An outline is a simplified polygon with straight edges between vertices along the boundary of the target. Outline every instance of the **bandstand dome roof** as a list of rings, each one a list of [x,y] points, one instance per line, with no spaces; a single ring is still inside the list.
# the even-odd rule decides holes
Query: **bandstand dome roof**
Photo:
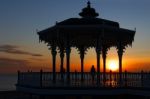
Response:
[[[100,18],[98,18],[99,13],[96,13],[95,9],[90,7],[90,2],[88,2],[87,5],[87,7],[83,8],[81,13],[80,11],[79,16],[80,14],[81,18],[70,18],[60,22],[57,22],[56,25],[55,25],[44,30],[38,32],[39,38],[42,41],[44,41],[50,45],[51,45],[52,41],[56,41],[55,42],[58,47],[61,44],[65,44],[66,39],[69,37],[70,41],[70,45],[73,47],[83,46],[90,47],[95,47],[97,41],[95,40],[99,37],[102,40],[103,44],[107,46],[108,47],[116,46],[118,42],[118,40],[121,40],[123,44],[123,46],[131,45],[134,39],[135,32],[136,31],[122,28],[121,29],[118,22],[116,22]]]

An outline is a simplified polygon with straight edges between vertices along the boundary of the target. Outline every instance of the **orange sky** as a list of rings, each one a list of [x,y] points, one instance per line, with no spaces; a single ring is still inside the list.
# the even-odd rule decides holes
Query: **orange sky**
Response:
[[[51,55],[49,50],[45,47],[44,52],[44,57],[40,58],[35,58],[31,56],[29,60],[29,56],[27,62],[29,63],[19,64],[13,64],[11,63],[7,65],[13,65],[11,66],[4,66],[0,69],[1,73],[6,73],[16,72],[17,70],[26,71],[30,70],[35,71],[40,71],[38,70],[43,69],[45,71],[50,71],[52,70]],[[149,71],[150,62],[150,58],[145,56],[142,57],[142,56],[136,54],[130,54],[130,49],[132,48],[127,48],[127,49],[124,54],[123,59],[123,70],[140,72],[141,70],[148,71]],[[84,70],[86,71],[90,71],[91,66],[94,65],[96,69],[96,54],[94,48],[91,49],[90,48],[85,56],[84,65]],[[71,71],[76,71],[74,70],[80,71],[80,58],[78,53],[76,49],[72,49],[71,54],[70,65],[71,63]],[[106,67],[108,72],[108,62],[109,61],[113,60],[118,61],[118,59],[117,52],[115,48],[111,48],[108,52],[107,57],[107,64],[106,62],[107,67]],[[57,53],[57,71],[61,70],[60,69],[60,60],[59,53]],[[8,54],[10,58],[16,56],[16,58],[18,57],[20,60],[21,58],[19,55],[13,55]],[[101,56],[101,71],[103,71],[103,61]],[[66,58],[64,58],[64,69],[66,66]],[[27,56],[25,56],[21,59],[27,58]]]

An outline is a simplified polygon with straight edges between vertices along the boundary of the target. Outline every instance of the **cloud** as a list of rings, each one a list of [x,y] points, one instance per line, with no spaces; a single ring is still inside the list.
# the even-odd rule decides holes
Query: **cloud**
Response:
[[[8,53],[13,54],[27,55],[38,57],[44,56],[43,55],[35,53],[33,53],[25,51],[19,49],[19,46],[13,45],[0,45],[0,52]]]
[[[0,65],[3,66],[9,66],[22,65],[28,65],[26,64],[31,63],[27,60],[16,59],[6,58],[0,57]]]
[[[4,57],[0,57],[0,74],[3,73],[1,74],[6,74],[17,73],[18,70],[23,71],[28,71],[30,68],[30,64],[31,64],[29,60],[21,59],[16,59]]]
[[[33,57],[31,58],[29,58],[29,60],[41,62],[45,61],[45,59],[43,58],[39,58],[35,57],[37,58]]]

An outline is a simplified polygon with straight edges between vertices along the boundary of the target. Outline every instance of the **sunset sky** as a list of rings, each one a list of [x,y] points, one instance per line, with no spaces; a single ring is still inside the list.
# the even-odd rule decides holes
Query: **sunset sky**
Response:
[[[60,22],[68,18],[77,17],[81,17],[77,14],[82,11],[80,10],[86,6],[87,0],[0,0],[0,73],[14,73],[18,70],[25,71],[29,70],[36,71],[42,69],[46,71],[51,71],[52,66],[51,59],[51,53],[50,51],[44,42],[39,43],[38,35],[36,34],[36,30],[42,30],[55,25],[56,21]],[[132,71],[139,71],[143,70],[146,71],[150,71],[150,11],[150,0],[91,0],[91,6],[96,9],[99,14],[99,18],[102,18],[114,21],[120,22],[120,27],[129,29],[133,30],[136,29],[135,39],[131,47],[126,48],[123,58],[123,70]],[[85,57],[85,70],[89,72],[91,65],[96,65],[96,54],[94,49],[89,49]],[[71,58],[71,69],[73,72],[76,68],[80,72],[80,57],[76,49],[72,49]],[[108,51],[107,58],[108,64],[110,60],[118,61],[117,51],[116,48],[112,48]],[[59,70],[60,64],[59,53],[57,56],[57,70]],[[100,62],[102,63],[102,57]],[[101,72],[102,70],[102,65],[101,66]]]

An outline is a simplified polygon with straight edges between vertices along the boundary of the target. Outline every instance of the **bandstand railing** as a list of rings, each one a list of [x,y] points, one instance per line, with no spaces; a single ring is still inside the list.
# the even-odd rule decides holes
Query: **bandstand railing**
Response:
[[[61,74],[62,73],[57,72],[56,75],[56,83],[53,83],[53,76],[52,72],[46,72],[40,71],[42,72],[18,72],[18,80],[17,85],[33,87],[49,88],[52,87],[97,87],[97,77],[97,75],[94,76],[94,80],[92,80],[92,77],[90,72],[85,72],[84,75],[84,81],[81,81],[81,73],[79,72],[71,72],[70,75],[70,84],[67,84],[67,75],[65,72],[63,75],[63,79],[62,81]],[[122,75],[122,81],[123,82],[119,83],[119,73],[115,72],[109,72],[105,73],[105,80],[104,78],[104,74],[102,73],[100,73],[100,86],[98,86],[99,87],[114,87],[112,88],[121,87],[143,87],[150,88],[150,73],[144,72],[135,73],[127,72],[123,72]]]

